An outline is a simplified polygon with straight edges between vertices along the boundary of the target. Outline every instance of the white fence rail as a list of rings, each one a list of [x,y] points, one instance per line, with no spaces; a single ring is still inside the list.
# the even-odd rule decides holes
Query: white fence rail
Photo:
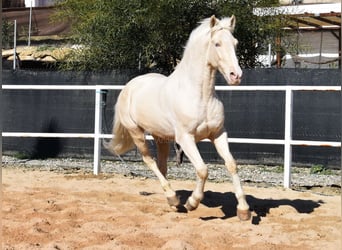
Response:
[[[284,180],[283,184],[285,188],[290,188],[291,184],[292,145],[309,146],[320,146],[341,147],[341,142],[323,141],[315,141],[293,140],[292,137],[292,123],[293,91],[341,91],[341,86],[216,86],[216,91],[280,91],[285,92],[285,128],[284,139],[261,139],[239,138],[228,138],[229,143],[265,144],[271,144],[284,145]],[[85,86],[81,85],[2,85],[2,89],[7,90],[90,90],[95,91],[95,116],[94,133],[41,133],[19,132],[3,132],[1,136],[8,137],[31,137],[86,138],[94,138],[94,150],[93,171],[96,176],[101,170],[100,166],[101,150],[101,138],[111,138],[112,134],[102,134],[102,114],[101,109],[102,97],[101,90],[120,90],[125,86],[121,85],[89,85]],[[152,139],[150,137],[146,139]]]

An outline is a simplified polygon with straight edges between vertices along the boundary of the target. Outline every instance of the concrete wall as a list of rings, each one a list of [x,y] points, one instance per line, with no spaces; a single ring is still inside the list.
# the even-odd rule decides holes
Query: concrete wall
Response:
[[[94,93],[90,91],[48,91],[4,90],[3,95],[3,132],[57,132],[80,133],[92,133],[94,126]],[[220,91],[216,93],[225,105],[226,119],[225,125],[230,137],[281,139],[284,135],[284,92],[226,92]],[[340,92],[295,92],[294,97],[294,107],[293,138],[300,140],[326,140],[341,141],[340,106]],[[81,85],[104,84],[124,84],[139,73],[134,71],[116,72],[102,74],[31,71],[3,71],[3,84],[69,84]],[[10,153],[20,152],[31,157],[77,156],[91,156],[94,142],[90,139],[50,139],[28,138],[3,138],[3,152]],[[259,69],[257,70],[244,70],[243,85],[340,85],[340,70],[331,70]],[[267,164],[282,164],[283,158],[283,146],[267,145],[230,144],[231,150],[240,163]],[[340,167],[340,148],[294,147],[294,161],[300,165],[321,164],[332,167]],[[110,133],[113,115],[113,108],[119,91],[108,91],[104,119],[104,132]],[[221,161],[215,150],[209,143],[199,143],[201,153],[206,161]],[[226,84],[221,76],[217,77],[217,86]],[[134,151],[128,157],[140,157]],[[108,153],[103,150],[103,155],[109,157]]]

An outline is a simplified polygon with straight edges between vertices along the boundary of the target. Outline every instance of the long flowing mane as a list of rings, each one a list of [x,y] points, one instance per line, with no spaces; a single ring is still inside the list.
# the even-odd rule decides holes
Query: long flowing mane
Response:
[[[199,25],[192,31],[188,40],[187,46],[191,44],[199,38],[202,38],[210,34],[210,25],[209,27],[210,22],[210,18],[206,18],[199,22],[200,25]]]
[[[182,59],[186,59],[187,57],[191,52],[198,53],[198,50],[193,48],[195,46],[199,48],[202,44],[203,46],[209,42],[212,30],[210,26],[211,18],[206,18],[199,22],[199,25],[192,31],[184,49],[183,55]],[[225,29],[230,30],[228,31],[233,32],[235,25],[232,27],[230,21],[231,23],[231,19],[230,17],[226,17],[221,20],[220,21],[215,28],[216,30]]]
[[[204,51],[205,47],[209,42],[210,38],[210,19],[208,18],[201,21],[197,27],[192,31],[186,44],[184,48],[183,54],[181,59],[179,63],[176,67],[174,71],[171,75],[173,76],[178,75],[198,74],[197,70],[200,68],[193,64],[203,60],[199,57],[203,57],[204,53],[200,54],[198,53]]]
[[[187,43],[187,46],[191,46],[193,42],[197,41],[200,37],[202,39],[207,36],[208,40],[211,32],[212,31],[210,25],[211,18],[206,18],[199,22],[200,26],[199,24],[191,33]],[[228,17],[221,19],[216,28],[215,29],[217,30],[222,29],[226,29],[230,31],[231,32],[233,32],[234,29],[235,28],[230,25],[231,18]]]
[[[200,22],[200,25],[192,31],[188,40],[185,47],[183,54],[183,58],[187,55],[193,46],[198,46],[198,41],[205,41],[205,40],[209,41],[210,29],[210,25],[209,27],[210,22],[210,18],[206,18]]]

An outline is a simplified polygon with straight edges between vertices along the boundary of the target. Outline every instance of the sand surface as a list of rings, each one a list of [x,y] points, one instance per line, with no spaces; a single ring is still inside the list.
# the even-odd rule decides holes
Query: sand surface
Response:
[[[3,193],[2,216],[2,249],[9,249],[214,249],[311,249],[341,249],[341,199],[340,195],[332,196],[320,195],[308,192],[301,192],[272,187],[268,188],[245,186],[245,190],[252,212],[252,220],[241,222],[236,216],[236,201],[231,183],[207,183],[205,197],[197,210],[187,213],[174,212],[168,205],[158,181],[139,177],[135,178],[109,174],[97,176],[81,173],[69,174],[19,168],[2,168]],[[194,181],[181,181],[171,180],[171,184],[184,202],[195,185]]]

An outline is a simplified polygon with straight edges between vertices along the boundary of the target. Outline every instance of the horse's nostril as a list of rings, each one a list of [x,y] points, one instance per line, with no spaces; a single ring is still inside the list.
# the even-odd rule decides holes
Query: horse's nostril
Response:
[[[230,76],[235,79],[239,79],[241,77],[239,75],[233,72],[232,73],[231,71]]]

